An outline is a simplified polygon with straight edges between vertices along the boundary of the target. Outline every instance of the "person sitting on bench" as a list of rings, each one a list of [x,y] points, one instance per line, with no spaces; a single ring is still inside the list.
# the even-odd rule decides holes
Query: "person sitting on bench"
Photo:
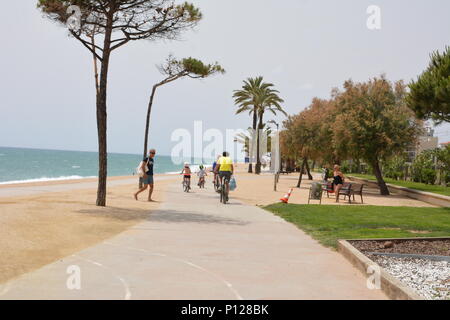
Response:
[[[336,202],[339,202],[339,192],[343,185],[345,178],[343,174],[340,169],[340,166],[336,164],[335,166],[334,164],[333,182],[334,192],[336,196]]]

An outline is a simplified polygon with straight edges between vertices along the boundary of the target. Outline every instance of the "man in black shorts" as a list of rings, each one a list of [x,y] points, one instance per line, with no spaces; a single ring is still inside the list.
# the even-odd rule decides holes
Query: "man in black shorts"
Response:
[[[140,178],[143,184],[143,187],[134,194],[134,198],[138,201],[138,194],[139,194],[144,191],[149,187],[149,191],[148,200],[150,202],[152,202],[152,195],[154,187],[153,169],[154,163],[154,158],[156,153],[155,149],[151,149],[150,151],[149,149],[149,156],[143,160],[141,169],[144,173],[144,177]],[[147,167],[147,170],[144,168]]]

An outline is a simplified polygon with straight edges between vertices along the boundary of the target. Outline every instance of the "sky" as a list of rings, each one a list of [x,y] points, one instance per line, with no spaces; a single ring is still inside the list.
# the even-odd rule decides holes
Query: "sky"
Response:
[[[450,46],[450,1],[445,0],[228,0],[192,0],[203,12],[204,18],[195,29],[184,33],[179,41],[139,41],[130,43],[114,52],[111,59],[108,94],[108,152],[139,154],[142,150],[146,109],[153,84],[163,79],[156,68],[170,53],[179,58],[193,57],[209,62],[218,62],[227,70],[226,74],[202,80],[183,79],[160,88],[155,99],[150,131],[150,146],[156,148],[159,154],[169,154],[176,143],[170,139],[176,129],[194,130],[194,121],[203,121],[203,129],[245,129],[251,125],[249,114],[235,115],[236,108],[232,98],[233,90],[239,89],[246,78],[260,76],[275,85],[285,102],[283,106],[288,114],[298,113],[309,105],[313,97],[328,98],[333,87],[340,87],[346,79],[364,81],[384,73],[391,80],[404,80],[408,82],[417,77],[428,65],[430,52]],[[91,54],[77,41],[69,37],[66,29],[44,18],[36,7],[37,0],[23,0],[4,2],[0,14],[0,36],[2,40],[0,58],[0,146],[89,151],[97,151],[97,134],[95,112],[95,94]],[[380,7],[381,29],[370,30],[367,26],[369,15],[367,9],[371,4]],[[446,124],[435,129],[440,142],[450,141],[450,125]],[[267,115],[266,119],[281,122],[284,118]]]

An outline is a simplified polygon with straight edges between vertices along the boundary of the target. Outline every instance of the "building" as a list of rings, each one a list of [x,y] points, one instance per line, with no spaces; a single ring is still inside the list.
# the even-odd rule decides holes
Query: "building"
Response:
[[[418,139],[418,141],[416,145],[410,147],[407,152],[408,156],[408,157],[407,161],[412,163],[416,156],[422,152],[428,150],[433,150],[437,148],[438,148],[438,137],[434,137],[434,131],[435,130],[430,127],[426,127],[425,129],[425,133],[421,136]]]
[[[448,147],[446,146],[450,145],[450,140],[449,142],[441,143],[440,142],[440,147],[443,148]]]

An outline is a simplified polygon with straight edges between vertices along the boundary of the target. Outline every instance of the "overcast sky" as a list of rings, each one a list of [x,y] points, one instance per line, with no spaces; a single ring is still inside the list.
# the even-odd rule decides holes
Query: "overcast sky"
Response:
[[[194,31],[187,31],[180,42],[134,42],[114,52],[111,61],[108,98],[108,148],[110,152],[141,153],[146,110],[151,86],[162,78],[155,67],[171,52],[178,57],[192,56],[207,62],[218,61],[227,71],[226,75],[204,80],[183,80],[167,85],[158,91],[152,116],[150,144],[162,154],[168,154],[175,143],[170,141],[171,133],[178,128],[185,128],[192,131],[194,120],[202,120],[204,129],[214,128],[227,129],[247,128],[252,120],[246,115],[235,116],[232,96],[233,89],[239,89],[244,78],[262,75],[269,82],[274,83],[285,100],[285,108],[288,113],[296,113],[307,107],[313,97],[327,98],[332,88],[341,85],[348,78],[361,82],[385,72],[389,79],[409,81],[419,75],[428,65],[430,52],[443,49],[450,44],[450,1],[446,0],[244,0],[194,0],[195,4],[201,8],[204,18]],[[2,42],[0,58],[0,146],[24,147],[94,151],[98,148],[95,114],[95,98],[91,56],[79,42],[67,36],[67,30],[43,18],[36,8],[37,0],[4,1],[0,15],[0,38]],[[369,16],[366,12],[369,5],[378,5],[381,9],[381,30],[369,30],[365,24]],[[436,128],[441,143],[450,140],[450,125]]]

